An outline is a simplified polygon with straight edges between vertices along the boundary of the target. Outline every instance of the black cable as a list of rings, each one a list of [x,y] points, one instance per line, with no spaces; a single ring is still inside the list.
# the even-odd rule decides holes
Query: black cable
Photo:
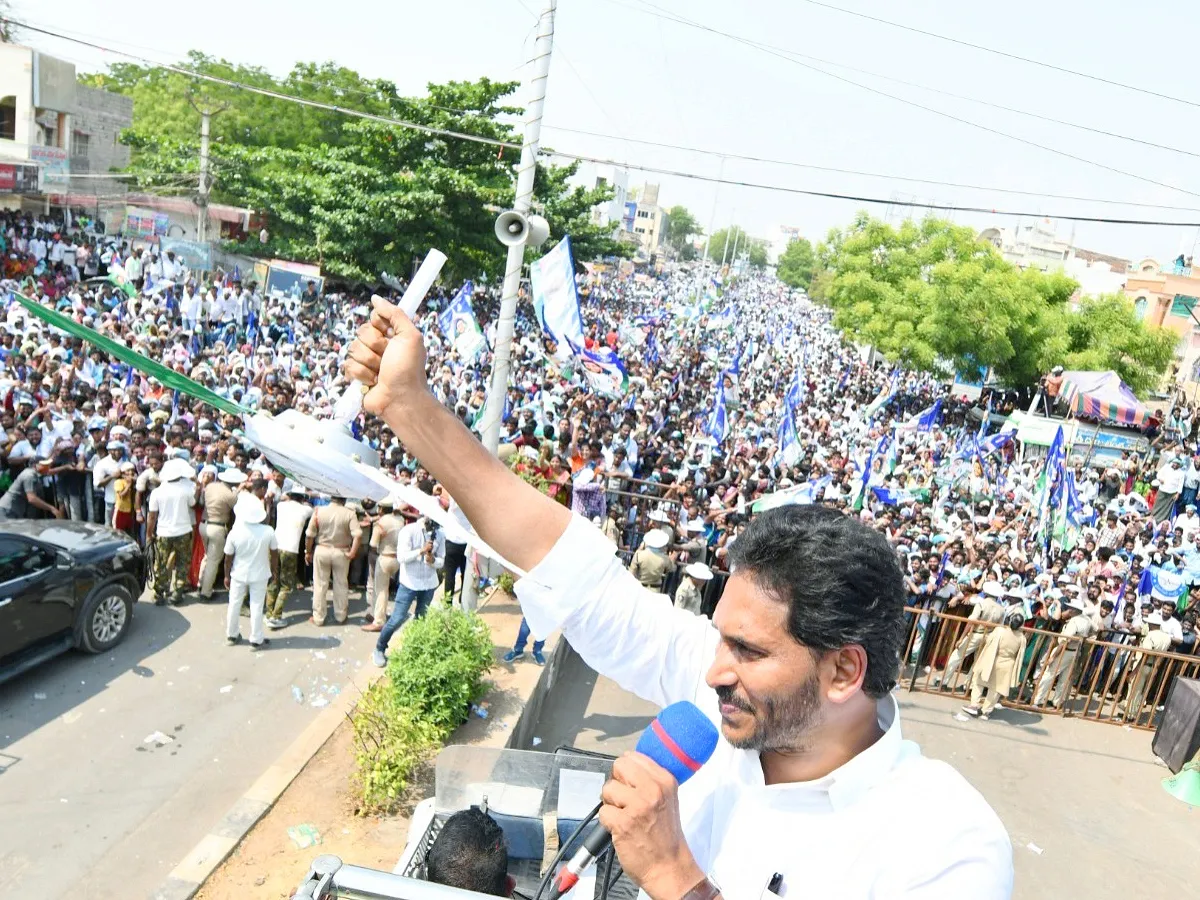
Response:
[[[541,900],[545,889],[553,877],[556,868],[562,860],[571,844],[578,839],[585,827],[593,821],[597,816],[602,804],[598,803],[561,845],[542,878],[532,900]]]
[[[600,900],[607,900],[608,894],[610,887],[610,879],[613,865],[613,861],[616,855],[614,848],[610,845],[608,849],[603,878]]]
[[[853,195],[827,191],[818,191],[730,179],[646,165],[633,162],[553,150],[542,147],[541,155],[637,170],[643,172],[689,179],[704,182],[861,203],[948,212],[980,213],[997,216],[1046,218],[1103,224],[1139,225],[1189,228],[1200,227],[1200,222],[1186,222],[1065,215],[1043,211],[1016,211],[994,208],[918,202]],[[454,138],[519,151],[520,145],[513,142],[437,128],[306,99],[172,66],[164,66],[130,53],[7,19],[15,26],[103,51],[110,52],[202,80],[210,81],[277,99],[415,130],[441,137]],[[1190,191],[1064,153],[1068,157],[1137,179],[1200,197]],[[1034,143],[982,126],[976,127],[1026,143]],[[678,21],[720,34],[724,33],[683,20]],[[921,107],[941,115],[957,118],[928,107]],[[1058,153],[1062,153],[1035,143],[1032,145]],[[751,43],[731,35],[725,35],[743,43]],[[958,120],[973,125],[969,120]]]
[[[652,16],[660,16],[676,23],[732,40],[794,64],[866,91],[968,126],[1022,143],[1047,152],[1154,185],[1198,197],[1200,193],[1099,162],[982,124],[862,83],[795,58],[775,48],[683,17],[643,0],[637,0],[646,6],[659,12],[655,13],[628,6],[620,0],[609,0],[619,5]]]
[[[1131,85],[1088,73],[1075,70],[1027,57],[944,35],[837,6],[820,0],[802,0],[812,5],[947,42],[1074,76],[1096,81],[1104,84],[1195,107],[1200,107],[1200,102],[1194,101]]]

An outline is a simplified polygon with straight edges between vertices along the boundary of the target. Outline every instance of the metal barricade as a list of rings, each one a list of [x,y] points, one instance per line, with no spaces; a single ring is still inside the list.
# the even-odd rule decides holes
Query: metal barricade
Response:
[[[1067,638],[1046,627],[1022,627],[1027,644],[1016,688],[1001,706],[1153,730],[1171,684],[1176,677],[1200,678],[1200,657],[1137,647],[1135,635],[1107,632],[1121,640]],[[912,606],[904,608],[909,620],[909,633],[902,662],[910,691],[969,696],[974,662],[978,660],[988,635],[1003,624],[982,622],[944,611],[939,600],[926,607]]]

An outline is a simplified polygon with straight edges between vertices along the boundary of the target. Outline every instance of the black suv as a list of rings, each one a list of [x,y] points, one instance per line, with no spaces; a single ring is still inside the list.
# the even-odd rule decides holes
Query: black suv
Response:
[[[136,543],[126,535],[106,527],[65,519],[0,521],[0,683],[47,659],[76,647],[92,654],[107,651],[120,642],[130,628],[135,598],[141,593],[144,573],[144,555]]]

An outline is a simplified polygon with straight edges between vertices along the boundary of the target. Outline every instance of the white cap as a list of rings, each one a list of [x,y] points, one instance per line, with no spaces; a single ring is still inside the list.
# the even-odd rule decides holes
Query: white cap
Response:
[[[685,573],[690,576],[702,581],[708,581],[713,578],[713,574],[710,568],[706,565],[702,563],[692,563],[685,568]]]
[[[666,532],[660,529],[652,529],[646,533],[644,540],[646,547],[653,549],[663,549],[670,543],[670,537]]]
[[[238,497],[233,510],[235,518],[239,523],[256,524],[263,522],[266,517],[266,510],[261,500],[252,493],[242,492]]]
[[[982,592],[987,595],[996,598],[1004,596],[1004,589],[1003,585],[996,581],[988,581],[983,584],[982,588]]]
[[[589,485],[594,481],[595,475],[594,471],[589,468],[584,468],[574,477],[573,482],[574,487],[585,487]]]
[[[222,471],[217,475],[218,479],[226,484],[237,485],[244,483],[248,477],[237,468],[230,468]]]
[[[181,458],[177,457],[173,457],[165,462],[160,472],[160,477],[162,481],[167,482],[178,480],[180,478],[193,479],[195,475],[194,470],[191,465]]]
[[[1161,615],[1159,612],[1155,611],[1146,616],[1144,620],[1146,624],[1159,625],[1159,626],[1163,625],[1163,620]]]

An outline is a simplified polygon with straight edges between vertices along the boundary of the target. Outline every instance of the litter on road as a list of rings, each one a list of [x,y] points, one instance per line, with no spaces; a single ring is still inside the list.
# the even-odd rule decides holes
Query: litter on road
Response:
[[[305,823],[297,826],[291,826],[287,828],[287,834],[296,847],[300,849],[305,849],[321,843],[321,835],[317,828],[311,824]]]

